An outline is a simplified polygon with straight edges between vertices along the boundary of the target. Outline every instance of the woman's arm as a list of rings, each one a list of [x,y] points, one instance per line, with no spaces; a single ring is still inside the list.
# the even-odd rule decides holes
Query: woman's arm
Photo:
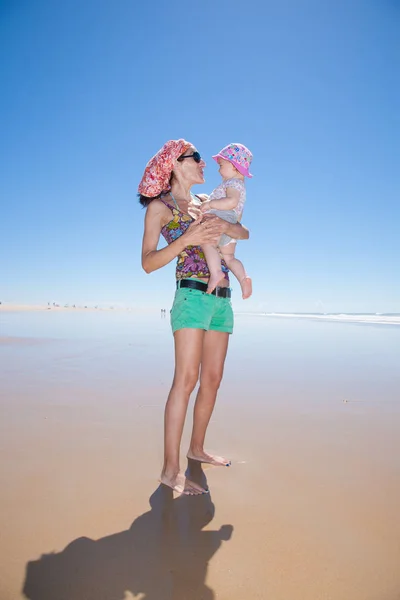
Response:
[[[157,246],[159,241],[162,225],[163,204],[153,200],[147,207],[145,219],[143,240],[142,245],[142,267],[147,274],[164,266],[173,260],[185,247],[184,240],[182,242],[182,236],[161,250],[157,250]]]
[[[205,219],[201,216],[190,225],[184,234],[164,248],[157,250],[157,248],[163,223],[163,214],[165,215],[164,204],[154,199],[147,208],[146,214],[142,247],[142,267],[146,273],[150,273],[166,265],[176,258],[185,248],[190,245],[215,244],[224,230],[224,226],[225,222],[220,219]]]
[[[234,239],[239,240],[245,240],[249,239],[249,230],[244,226],[240,223],[232,224],[224,221],[225,225],[223,232]]]
[[[207,213],[204,216],[204,220],[214,222],[218,222],[221,232],[226,234],[234,239],[239,240],[245,240],[249,239],[250,234],[248,229],[239,222],[234,224],[228,222],[221,219],[215,215]]]

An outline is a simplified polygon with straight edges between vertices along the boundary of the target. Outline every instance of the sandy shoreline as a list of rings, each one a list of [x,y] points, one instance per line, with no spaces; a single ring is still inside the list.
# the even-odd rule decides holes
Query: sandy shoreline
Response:
[[[37,405],[25,419],[23,443],[3,438],[2,453],[12,457],[12,469],[2,464],[2,489],[6,491],[2,503],[3,568],[7,567],[0,587],[2,600],[17,598],[22,587],[30,600],[86,600],[124,598],[124,590],[138,591],[161,600],[173,598],[240,600],[244,597],[264,599],[294,599],[371,600],[382,597],[395,599],[399,584],[398,515],[399,487],[395,463],[388,465],[383,447],[399,453],[393,430],[384,423],[375,424],[375,441],[382,446],[370,458],[370,416],[338,414],[330,424],[325,417],[303,418],[301,433],[293,415],[267,411],[262,416],[269,425],[261,427],[236,409],[230,411],[231,433],[225,433],[225,420],[220,413],[214,423],[209,443],[215,448],[232,451],[233,465],[230,470],[205,469],[212,496],[205,499],[177,498],[157,488],[156,476],[161,460],[161,447],[151,448],[148,441],[153,431],[162,430],[161,408],[136,409],[136,417],[123,403],[117,405],[119,418],[109,419],[89,404],[73,408],[67,404],[57,409],[46,403]],[[168,573],[174,571],[183,595],[168,596]],[[236,437],[241,428],[246,433],[242,442]],[[146,460],[136,461],[135,456],[146,454]]]
[[[228,359],[225,377],[209,432],[208,448],[229,455],[233,463],[230,469],[204,468],[211,495],[199,498],[178,498],[158,488],[157,479],[162,458],[163,407],[173,372],[169,324],[160,320],[154,332],[155,348],[150,330],[135,334],[135,345],[122,337],[113,342],[85,343],[79,340],[31,348],[23,343],[0,347],[2,390],[0,401],[0,513],[1,517],[0,600],[129,600],[244,600],[397,600],[400,584],[400,525],[397,514],[400,501],[400,408],[395,391],[379,382],[396,377],[383,353],[376,361],[353,366],[349,381],[343,366],[353,358],[349,355],[330,369],[329,345],[335,341],[339,354],[354,333],[343,326],[343,338],[322,339],[317,326],[316,345],[321,338],[319,369],[304,354],[291,362],[286,343],[293,345],[297,335],[299,347],[311,336],[296,323],[270,322],[262,337],[258,330],[248,334],[240,323]],[[387,350],[387,334],[383,330],[357,329],[361,347]],[[182,446],[182,464],[190,433],[190,409]],[[343,396],[370,401],[344,403]],[[284,336],[282,358],[277,341]],[[247,379],[238,366],[246,367]]]

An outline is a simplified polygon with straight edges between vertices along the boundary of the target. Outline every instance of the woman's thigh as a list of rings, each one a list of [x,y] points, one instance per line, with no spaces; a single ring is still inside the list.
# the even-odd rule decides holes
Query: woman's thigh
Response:
[[[199,373],[199,369],[202,358],[203,350],[203,342],[206,332],[201,329],[182,328],[174,333],[175,355],[175,369],[174,382],[181,382],[183,381],[191,387],[194,387],[198,379]]]
[[[218,387],[223,375],[224,366],[227,353],[230,335],[229,333],[225,332],[211,330],[204,333],[201,361],[201,383]]]

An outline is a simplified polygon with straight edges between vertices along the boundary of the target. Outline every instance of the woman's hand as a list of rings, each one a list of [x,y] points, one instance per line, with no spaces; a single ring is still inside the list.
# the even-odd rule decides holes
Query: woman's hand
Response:
[[[216,244],[222,234],[225,222],[214,215],[205,216],[201,215],[190,225],[185,233],[180,238],[185,241],[185,246],[190,245]]]
[[[236,240],[244,240],[249,239],[249,232],[247,228],[243,226],[240,222],[234,223],[230,223],[221,219],[214,215],[205,214],[203,219],[211,219],[216,220],[219,224],[219,230],[221,234],[224,233]]]

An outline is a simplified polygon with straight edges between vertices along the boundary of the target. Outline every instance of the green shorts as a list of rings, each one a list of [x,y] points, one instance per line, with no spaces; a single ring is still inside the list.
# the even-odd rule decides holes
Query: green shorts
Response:
[[[232,307],[230,298],[224,298],[209,294],[196,289],[186,288],[179,288],[176,291],[171,313],[171,324],[173,333],[180,329],[189,328],[209,330],[232,333],[234,321]]]

